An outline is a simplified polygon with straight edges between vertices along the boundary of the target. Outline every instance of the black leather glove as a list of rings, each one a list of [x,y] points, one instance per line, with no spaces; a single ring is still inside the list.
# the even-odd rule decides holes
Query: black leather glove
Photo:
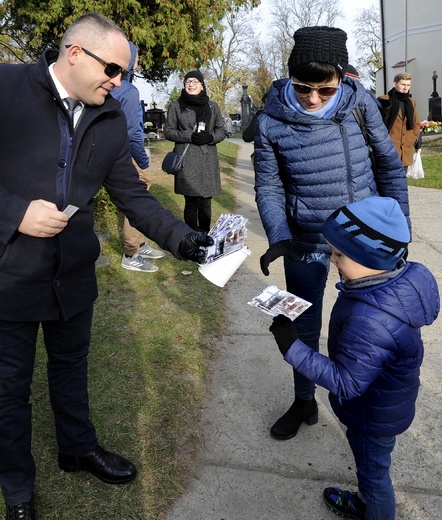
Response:
[[[191,142],[196,145],[200,145],[199,146],[211,143],[214,139],[213,135],[210,132],[206,131],[203,131],[199,132],[193,132],[191,136]]]
[[[269,330],[274,336],[280,351],[284,357],[288,350],[298,337],[298,333],[294,324],[289,318],[283,315],[279,315],[274,318],[272,324],[269,329]]]
[[[194,231],[184,236],[179,244],[178,251],[179,254],[183,260],[190,260],[195,262],[202,263],[205,259],[205,252],[203,248],[214,244],[214,239],[205,233]]]
[[[292,240],[283,240],[271,245],[264,255],[261,256],[260,261],[261,270],[265,276],[269,276],[269,272],[268,268],[269,264],[281,256],[285,256],[289,257],[293,261],[300,261],[301,255],[294,250]]]

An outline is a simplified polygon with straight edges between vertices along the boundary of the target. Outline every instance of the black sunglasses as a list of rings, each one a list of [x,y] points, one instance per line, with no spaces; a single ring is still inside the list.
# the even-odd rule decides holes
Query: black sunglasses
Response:
[[[114,78],[120,74],[121,74],[121,79],[123,80],[127,78],[130,73],[117,64],[112,62],[107,62],[101,58],[89,51],[83,47],[80,47],[87,55],[95,59],[103,65],[105,66],[104,73],[110,78]],[[72,46],[72,44],[69,44],[64,46],[68,48]]]
[[[331,86],[313,87],[309,85],[304,84],[291,81],[294,90],[297,94],[304,95],[310,95],[313,90],[317,90],[319,97],[330,97],[334,95],[340,87],[340,85],[336,86]]]

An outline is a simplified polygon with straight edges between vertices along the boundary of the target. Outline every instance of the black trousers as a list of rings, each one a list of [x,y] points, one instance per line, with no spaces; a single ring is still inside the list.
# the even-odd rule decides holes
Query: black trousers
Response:
[[[33,492],[36,472],[34,460],[31,452],[32,416],[30,400],[31,392],[30,388],[34,367],[37,335],[41,322],[16,322],[0,320],[0,483],[6,503],[12,506],[17,505],[29,499]],[[66,321],[47,321],[41,323],[47,355],[47,372],[50,400],[55,420],[56,436],[59,452],[70,455],[85,455],[97,447],[96,431],[89,418],[88,382],[87,377],[88,368],[87,359],[89,349],[93,307],[92,306]]]
[[[211,227],[211,205],[212,197],[185,196],[184,221],[193,229],[199,231],[209,232]]]

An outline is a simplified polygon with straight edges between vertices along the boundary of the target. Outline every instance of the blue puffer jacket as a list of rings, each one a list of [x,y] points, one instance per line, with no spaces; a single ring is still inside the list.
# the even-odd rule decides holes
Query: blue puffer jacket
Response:
[[[377,285],[358,289],[348,289],[342,282],[337,285],[340,293],[332,312],[329,327],[328,345],[329,357],[316,352],[297,339],[287,352],[284,358],[309,379],[328,389],[330,402],[335,413],[342,423],[362,434],[380,437],[394,436],[405,431],[413,421],[419,385],[419,372],[424,352],[420,328],[433,322],[439,313],[440,303],[437,283],[430,271],[422,264],[409,262],[397,276]]]
[[[284,95],[284,88],[288,80],[279,80],[273,83],[263,112],[258,119],[255,138],[256,201],[270,245],[282,240],[294,239],[296,249],[301,252],[330,252],[321,233],[322,225],[331,212],[344,205],[373,195],[388,196],[397,200],[405,216],[409,216],[407,184],[404,169],[385,127],[377,105],[363,86],[347,77],[343,84],[343,92],[334,114],[328,120],[297,112],[287,106]],[[365,118],[371,144],[375,152],[378,172],[376,179],[373,174],[368,150],[359,126],[352,112],[356,105],[360,107]]]

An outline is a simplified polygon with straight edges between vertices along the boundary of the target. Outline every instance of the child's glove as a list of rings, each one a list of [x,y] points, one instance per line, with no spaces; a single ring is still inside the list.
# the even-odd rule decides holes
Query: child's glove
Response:
[[[281,256],[285,256],[289,257],[293,261],[300,261],[301,255],[295,251],[293,245],[292,240],[283,240],[271,245],[264,255],[261,256],[260,260],[260,264],[261,270],[265,276],[269,276],[269,272],[268,268],[269,264]]]
[[[274,318],[272,324],[269,329],[269,330],[274,336],[280,351],[284,357],[288,350],[298,337],[298,333],[294,324],[289,318],[283,315],[279,315]]]

